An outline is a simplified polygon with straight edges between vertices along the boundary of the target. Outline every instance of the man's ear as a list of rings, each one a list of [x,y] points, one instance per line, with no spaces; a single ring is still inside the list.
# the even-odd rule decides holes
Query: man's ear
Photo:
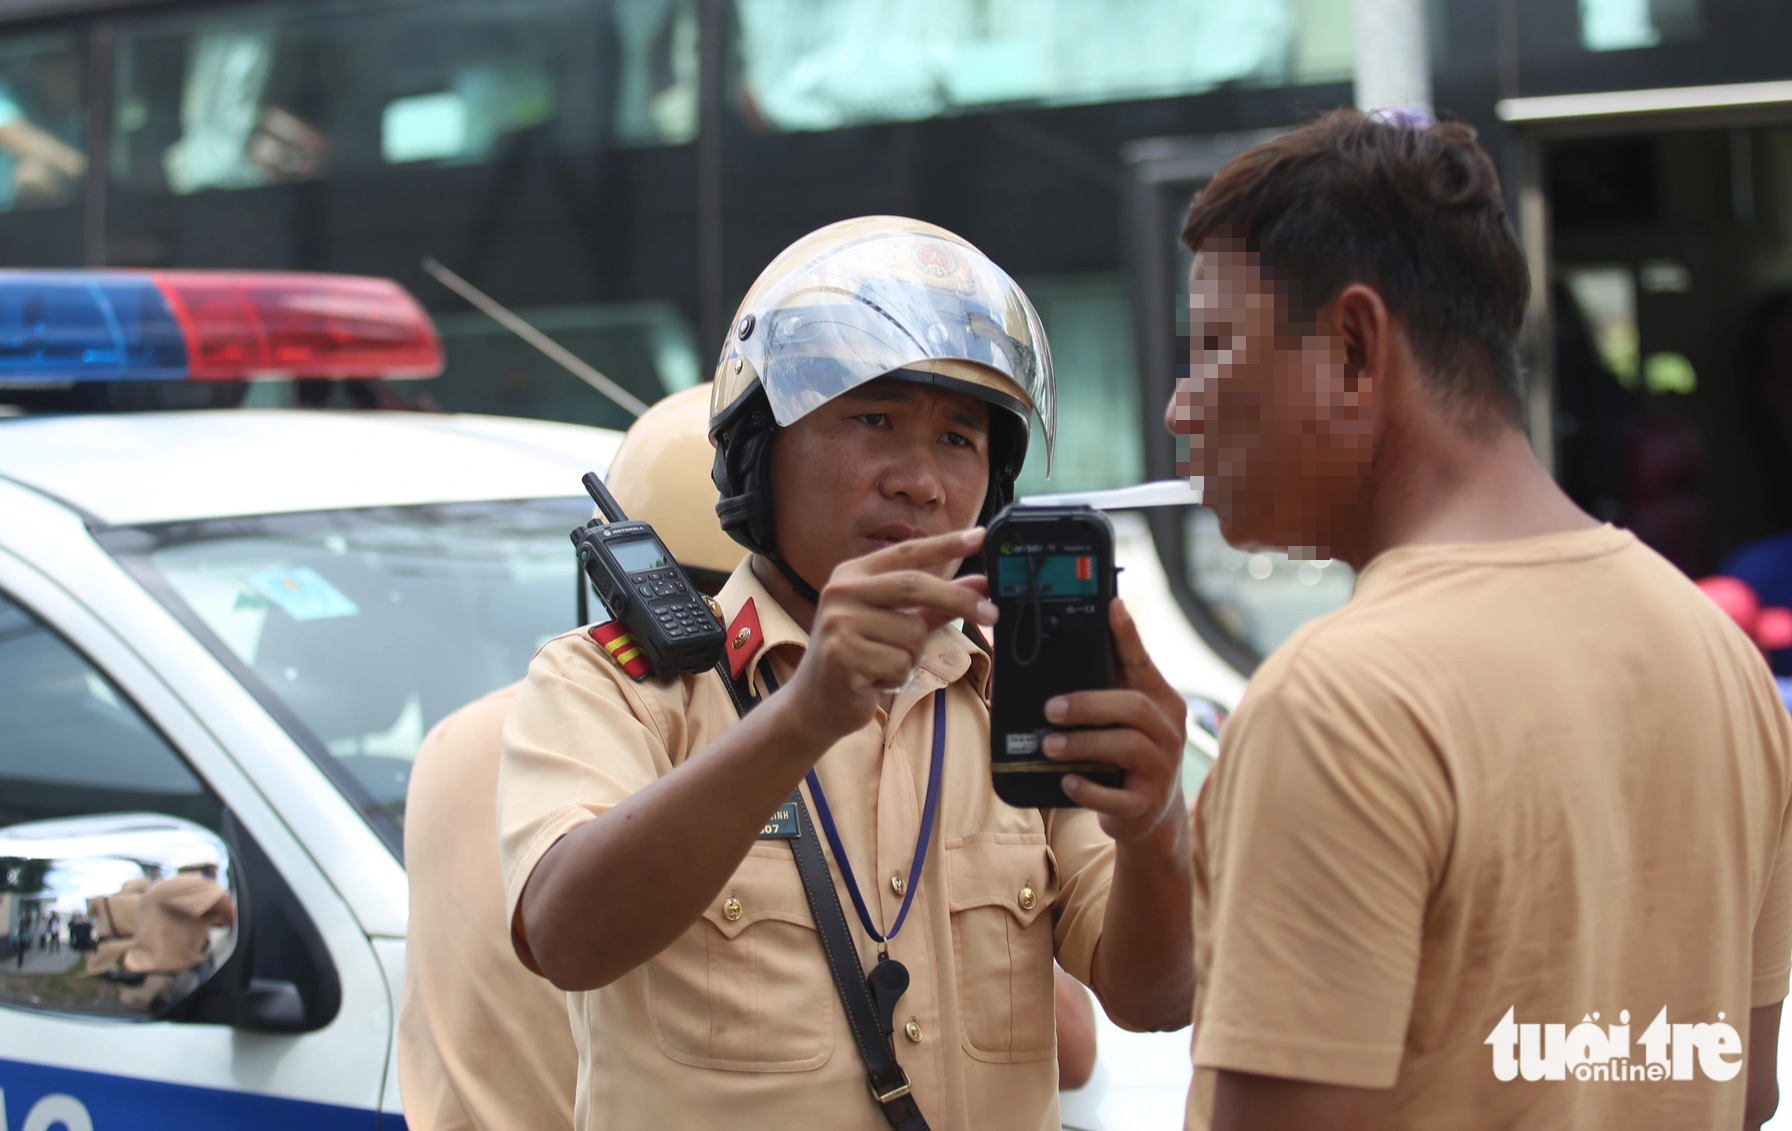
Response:
[[[1332,408],[1334,426],[1364,438],[1374,433],[1390,402],[1392,369],[1394,361],[1394,327],[1384,299],[1372,288],[1362,284],[1349,284],[1325,309],[1318,320],[1326,338],[1328,380],[1325,394]]]
[[[1335,338],[1344,345],[1347,389],[1356,390],[1364,398],[1358,402],[1366,407],[1384,386],[1391,355],[1391,318],[1385,302],[1373,288],[1361,283],[1355,283],[1346,287],[1330,305],[1330,328]]]

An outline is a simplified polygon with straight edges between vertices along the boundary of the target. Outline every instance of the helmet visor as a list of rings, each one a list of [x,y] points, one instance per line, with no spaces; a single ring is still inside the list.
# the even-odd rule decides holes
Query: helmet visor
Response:
[[[1055,430],[1055,397],[1050,350],[1037,313],[1018,285],[983,255],[967,245],[925,234],[882,233],[835,247],[795,269],[753,306],[754,326],[742,339],[737,326],[733,348],[754,366],[778,424],[786,426],[851,389],[902,368],[925,362],[954,359],[982,364],[1010,379],[1025,394],[1045,436],[1049,468]]]

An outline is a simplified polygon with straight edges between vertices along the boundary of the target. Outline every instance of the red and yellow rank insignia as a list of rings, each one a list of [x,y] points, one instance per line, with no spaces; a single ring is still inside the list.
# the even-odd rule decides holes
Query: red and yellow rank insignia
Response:
[[[633,638],[619,623],[613,621],[591,627],[589,634],[618,665],[637,682],[644,680],[651,674],[651,668],[645,655]]]

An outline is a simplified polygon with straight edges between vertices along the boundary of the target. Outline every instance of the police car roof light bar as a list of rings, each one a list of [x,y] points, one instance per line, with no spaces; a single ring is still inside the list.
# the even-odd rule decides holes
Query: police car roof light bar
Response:
[[[303,273],[200,271],[50,271],[0,270],[0,386],[51,386],[94,381],[185,380],[227,381],[298,377],[407,379],[433,377],[444,368],[440,341],[426,313],[404,289],[390,279]]]

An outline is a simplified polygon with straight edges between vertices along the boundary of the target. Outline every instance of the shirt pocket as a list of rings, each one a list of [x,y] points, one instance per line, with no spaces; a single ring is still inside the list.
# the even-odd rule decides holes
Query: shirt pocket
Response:
[[[732,878],[688,931],[648,964],[652,1016],[660,1049],[671,1060],[697,1067],[746,1072],[798,1072],[818,1068],[830,1058],[834,1043],[834,990],[792,853],[781,844],[755,844]]]
[[[946,844],[951,920],[964,1048],[974,1059],[1007,1064],[1054,1057],[1056,1046],[1053,973],[1054,945],[1051,908],[1057,893],[1056,863],[1044,835],[979,833]]]

